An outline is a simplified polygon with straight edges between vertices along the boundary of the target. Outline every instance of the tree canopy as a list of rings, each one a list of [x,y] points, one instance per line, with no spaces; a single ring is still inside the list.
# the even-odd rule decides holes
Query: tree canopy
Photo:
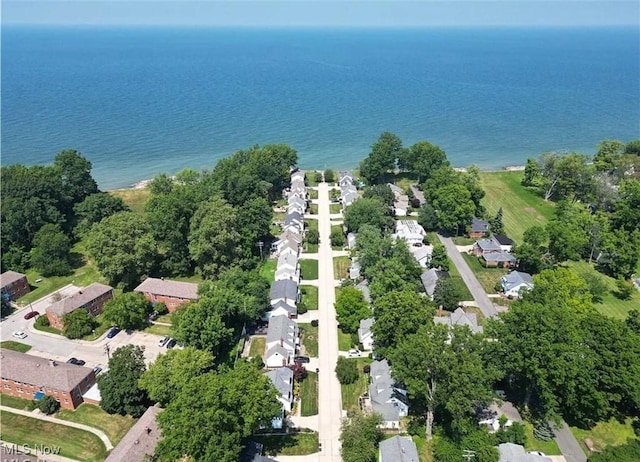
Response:
[[[356,333],[359,327],[360,320],[371,317],[372,313],[368,303],[365,299],[361,291],[353,287],[347,287],[342,289],[336,300],[335,307],[337,315],[337,319],[340,326],[343,331],[349,333]]]
[[[144,348],[137,345],[130,344],[116,349],[112,354],[108,364],[108,370],[99,376],[97,380],[101,395],[100,407],[109,414],[128,414],[136,418],[141,416],[151,404],[145,391],[140,388],[138,383],[146,368],[144,360]]]
[[[103,309],[103,319],[109,322],[114,326],[129,330],[144,328],[147,322],[147,319],[152,310],[151,304],[141,293],[135,292],[127,292],[119,295],[106,303]]]

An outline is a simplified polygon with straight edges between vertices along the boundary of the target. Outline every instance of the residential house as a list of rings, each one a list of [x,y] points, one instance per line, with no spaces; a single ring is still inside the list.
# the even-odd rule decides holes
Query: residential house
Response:
[[[283,429],[285,413],[290,413],[292,409],[294,400],[293,389],[293,371],[287,367],[279,367],[266,373],[267,376],[271,381],[278,392],[278,400],[282,406],[282,415],[272,420],[272,425],[274,429]]]
[[[494,400],[488,407],[478,410],[476,417],[480,425],[486,426],[489,432],[494,433],[498,431],[501,426],[500,421],[502,417],[504,420],[503,426],[506,428],[512,426],[514,422],[522,422],[522,419],[518,411],[512,403],[505,401],[500,404]]]
[[[356,245],[356,234],[352,232],[349,232],[347,235],[347,244],[349,249],[351,250],[355,249]]]
[[[426,205],[426,201],[422,189],[421,191],[417,185],[410,185],[410,187],[413,193],[415,198],[417,199],[420,206]]]
[[[502,251],[507,252],[511,252],[514,244],[514,241],[504,234],[494,234],[493,236],[495,241],[497,241],[500,246]]]
[[[401,436],[397,435],[379,442],[379,462],[419,462],[419,458],[416,446],[410,436]]]
[[[357,257],[353,257],[351,260],[351,264],[349,270],[349,277],[350,279],[355,281],[359,279],[360,277],[361,270],[361,266],[359,262],[358,261]]]
[[[499,242],[493,238],[481,239],[475,242],[472,248],[472,252],[475,256],[479,257],[486,254],[490,253],[503,252]]]
[[[441,279],[450,277],[448,272],[440,270],[434,268],[430,268],[421,274],[420,278],[426,293],[432,300],[434,293],[437,282]]]
[[[351,172],[347,171],[341,171],[340,173],[339,171],[338,183],[340,187],[343,187],[349,185],[353,185],[354,183],[354,178]]]
[[[278,251],[279,256],[287,254],[297,257],[300,253],[301,248],[301,244],[296,241],[292,239],[288,239],[280,244]]]
[[[63,409],[74,409],[84,402],[82,397],[95,383],[95,374],[91,368],[64,363],[6,349],[0,349],[1,377],[1,385],[0,392],[12,396],[28,400],[39,399],[47,394],[57,400]]]
[[[365,300],[369,303],[373,302],[372,301],[368,284],[368,281],[365,279],[356,285],[357,289],[361,291],[363,295]]]
[[[294,226],[301,231],[304,229],[304,220],[303,215],[299,212],[294,211],[287,214],[285,218],[284,225],[287,226]]]
[[[175,312],[177,308],[198,298],[198,285],[193,283],[169,280],[162,278],[147,278],[133,290],[143,294],[146,299],[154,305],[161,302],[165,304],[170,312]]]
[[[379,361],[374,361],[371,365],[370,374],[371,380],[368,391],[368,401],[371,409],[382,416],[382,428],[399,428],[400,418],[407,416],[409,408],[406,391],[396,386],[395,380],[391,376],[391,370],[386,359]]]
[[[161,408],[157,405],[148,408],[136,423],[126,434],[105,460],[105,462],[145,462],[150,461],[155,452],[157,445],[161,438],[161,432],[156,422],[157,415],[161,412]]]
[[[398,220],[396,223],[396,232],[395,234],[396,238],[402,239],[406,241],[409,246],[422,246],[426,233],[423,227],[414,220]]]
[[[286,253],[281,253],[278,258],[275,275],[275,281],[284,280],[292,280],[299,283],[300,277],[300,269],[297,256],[288,252]]]
[[[298,343],[298,327],[295,321],[290,320],[287,316],[274,316],[269,319],[266,342],[266,367],[272,368],[289,366],[293,361]]]
[[[262,319],[266,321],[275,316],[285,316],[291,319],[297,318],[297,305],[293,303],[280,300],[271,306],[269,310],[264,313]]]
[[[499,242],[494,237],[487,239],[479,239],[474,245],[472,249],[473,254],[483,260],[486,267],[513,267],[517,262],[516,258],[509,253],[503,250]]]
[[[30,292],[30,287],[25,274],[12,271],[6,271],[0,275],[0,292],[3,298],[7,300],[15,300]]]
[[[394,212],[395,216],[403,217],[408,215],[409,211],[409,196],[402,194],[404,195],[397,196],[394,202]]]
[[[343,210],[357,200],[359,196],[355,187],[356,186],[351,186],[347,187],[343,187],[341,192],[340,201],[343,206]]]
[[[373,348],[373,340],[372,327],[375,321],[374,318],[367,318],[360,321],[358,332],[359,343],[361,344],[364,351],[371,351]]]
[[[291,173],[291,182],[300,182],[305,185],[305,174],[302,170],[297,170]]]
[[[387,183],[388,188],[389,187],[396,198],[404,194],[404,190],[398,186],[391,183]]]
[[[454,312],[449,315],[441,317],[437,316],[433,318],[434,323],[447,325],[450,329],[454,326],[466,326],[474,333],[479,333],[483,332],[483,327],[478,325],[477,316],[475,313],[466,313],[463,309],[459,307]]]
[[[94,283],[89,286],[80,290],[74,294],[55,302],[46,309],[46,314],[51,326],[57,329],[63,329],[64,325],[63,320],[63,316],[78,309],[84,309],[92,316],[96,316],[100,314],[104,305],[114,297],[114,292],[112,287],[98,283]]]
[[[488,221],[474,217],[473,216],[468,234],[469,237],[474,237],[476,238],[486,236],[489,232],[489,225]]]
[[[290,304],[297,304],[300,299],[300,295],[297,282],[292,280],[279,280],[272,283],[270,291],[270,303],[273,307],[278,301],[283,301]]]
[[[426,268],[431,260],[433,249],[433,245],[424,245],[420,247],[411,246],[410,250],[414,258],[421,267]]]
[[[527,291],[533,289],[533,280],[531,275],[527,273],[518,271],[512,271],[500,279],[500,280],[505,296],[513,298],[520,298],[523,291]]]
[[[499,462],[552,462],[551,458],[530,452],[526,452],[524,447],[513,443],[503,443],[498,445],[499,457]]]

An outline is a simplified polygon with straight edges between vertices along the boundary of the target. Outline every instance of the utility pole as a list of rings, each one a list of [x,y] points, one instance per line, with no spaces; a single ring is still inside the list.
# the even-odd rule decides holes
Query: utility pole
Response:
[[[264,242],[262,241],[260,241],[257,243],[258,247],[259,247],[261,260],[263,259],[263,252]]]
[[[109,361],[110,359],[110,348],[108,344],[105,344],[105,345],[104,349],[106,354],[108,358]]]

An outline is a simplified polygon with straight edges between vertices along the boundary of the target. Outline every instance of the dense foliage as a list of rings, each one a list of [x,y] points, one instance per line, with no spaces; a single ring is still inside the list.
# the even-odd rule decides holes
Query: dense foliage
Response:
[[[145,327],[148,317],[152,310],[151,304],[140,292],[129,292],[118,295],[113,299],[106,303],[103,309],[103,319],[115,326],[125,329],[140,329]]]
[[[108,364],[108,370],[99,376],[97,380],[101,395],[100,407],[110,414],[130,415],[136,418],[141,416],[146,410],[150,402],[146,392],[140,388],[138,383],[146,368],[144,360],[144,348],[139,346],[130,344],[119,348],[114,351]]]
[[[380,416],[376,414],[366,415],[359,412],[350,411],[342,422],[340,439],[341,443],[341,455],[343,462],[375,462],[377,459],[378,451],[377,446],[384,436],[377,426],[382,422]]]

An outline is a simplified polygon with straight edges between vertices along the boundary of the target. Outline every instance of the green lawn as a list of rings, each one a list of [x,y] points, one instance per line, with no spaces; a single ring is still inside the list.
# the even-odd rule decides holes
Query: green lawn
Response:
[[[573,434],[580,444],[585,453],[589,454],[586,446],[584,442],[584,438],[591,438],[595,447],[601,449],[610,445],[615,446],[624,444],[629,440],[634,439],[635,437],[631,419],[627,419],[625,423],[621,423],[614,418],[606,422],[600,422],[590,430],[586,430],[575,427],[570,427]]]
[[[5,441],[20,444],[26,444],[31,447],[38,446],[44,446],[54,449],[59,447],[59,455],[81,461],[94,462],[102,461],[107,457],[107,452],[103,442],[95,435],[86,431],[50,422],[40,420],[4,411],[0,411],[2,423],[1,439]]]
[[[318,205],[316,204],[311,204],[309,207],[309,213],[313,215],[318,215]]]
[[[482,265],[477,257],[466,253],[461,254],[469,266],[484,289],[488,294],[492,294],[496,293],[495,286],[502,276],[508,273],[509,269],[497,268],[487,268]]]
[[[0,405],[6,406],[17,409],[24,410],[32,410],[36,408],[36,404],[35,401],[11,396],[4,394],[0,394]]]
[[[311,280],[318,280],[318,260],[305,260],[303,259],[299,261],[302,279]]]
[[[314,199],[318,199],[318,191],[314,189],[310,189],[308,190],[309,198],[313,200]]]
[[[318,310],[318,287],[314,286],[301,285],[300,289],[302,293],[302,299],[304,303],[308,310]]]
[[[273,435],[266,436],[254,435],[250,439],[264,445],[264,451],[266,456],[289,455],[305,455],[312,454],[318,451],[318,433],[297,433],[299,434]]]
[[[318,357],[318,327],[314,327],[309,323],[300,323],[298,324],[301,335],[301,342],[305,349],[307,355],[311,357]]]
[[[318,220],[316,219],[308,219],[310,220],[305,220],[305,223],[307,230],[314,230],[318,231]]]
[[[588,263],[584,261],[575,262],[571,261],[563,264],[573,269],[576,273],[581,274],[591,272],[595,272],[602,277],[609,288],[610,292],[605,295],[602,302],[595,304],[595,308],[603,314],[619,319],[625,319],[630,310],[640,308],[640,291],[634,290],[631,299],[627,300],[621,300],[614,296],[612,292],[616,290],[616,280],[608,276],[598,272]]]
[[[356,361],[358,366],[359,374],[358,380],[351,384],[341,385],[342,407],[345,410],[349,410],[355,408],[359,408],[359,397],[367,390],[369,382],[369,374],[366,374],[362,371],[364,366],[371,363],[371,359],[367,358],[350,359]]]
[[[271,283],[275,280],[275,274],[277,266],[277,261],[271,259],[265,261],[261,267],[260,274]]]
[[[338,203],[331,203],[330,206],[330,213],[332,214],[336,214],[341,213],[342,209],[342,205]]]
[[[478,240],[475,238],[470,238],[462,236],[458,236],[451,238],[455,245],[463,246],[472,245]]]
[[[307,253],[317,253],[319,245],[317,244],[313,244],[306,241],[306,239],[305,238],[304,244],[304,248]]]
[[[456,267],[449,258],[449,272],[451,279],[452,283],[458,290],[460,294],[462,301],[473,300],[473,297],[465,283],[461,277]]]
[[[318,413],[318,375],[314,372],[307,371],[307,375],[300,385],[300,392],[301,404],[300,413],[302,417],[317,415]]]
[[[255,336],[251,339],[251,343],[249,352],[249,356],[252,358],[256,356],[262,357],[264,355],[266,346],[266,336]]]
[[[486,194],[481,203],[486,207],[488,216],[495,216],[499,208],[503,207],[503,222],[506,234],[518,243],[522,243],[522,237],[525,230],[533,226],[542,224],[553,216],[554,204],[550,202],[545,202],[543,198],[539,196],[535,190],[521,186],[520,182],[524,176],[524,172],[482,172],[480,176],[481,182]]]
[[[156,321],[159,322],[171,324],[173,324],[173,313],[168,313],[157,317]]]
[[[128,207],[134,212],[142,214],[144,211],[145,206],[151,194],[150,190],[146,188],[142,189],[121,189],[109,191],[108,192],[113,195],[121,198]]]
[[[12,341],[2,341],[4,342],[0,342],[0,347],[6,349],[20,352],[25,353],[31,349],[32,347],[29,345],[20,342]]]
[[[348,278],[349,275],[348,272],[351,265],[351,261],[349,257],[345,256],[341,256],[333,258],[334,272],[334,278],[339,279]]]
[[[143,332],[156,335],[163,336],[171,336],[171,333],[172,327],[163,325],[153,324],[151,324],[143,330]]]
[[[39,325],[36,323],[33,324],[34,328],[41,331],[58,335],[62,335],[62,331],[54,327],[50,326],[43,326]]]
[[[310,170],[305,172],[305,178],[307,186],[316,186],[319,184],[318,183],[315,178],[316,171],[312,170]]]
[[[118,443],[135,423],[138,421],[130,416],[124,416],[117,414],[109,414],[104,411],[98,406],[83,403],[75,410],[60,410],[56,416],[61,419],[87,425],[103,431],[108,437],[114,446]]]
[[[195,274],[191,276],[172,276],[171,279],[174,280],[184,282],[189,282],[199,284],[204,280],[201,275],[197,274]]]
[[[344,333],[339,327],[338,329],[338,342],[339,350],[342,351],[347,351],[352,348],[353,344],[351,340],[351,335],[347,333]]]
[[[523,422],[526,431],[527,441],[525,448],[528,451],[538,451],[542,452],[547,455],[560,455],[562,454],[557,444],[553,439],[549,441],[543,441],[535,438],[533,434],[533,430],[534,428],[532,424],[527,422]]]

